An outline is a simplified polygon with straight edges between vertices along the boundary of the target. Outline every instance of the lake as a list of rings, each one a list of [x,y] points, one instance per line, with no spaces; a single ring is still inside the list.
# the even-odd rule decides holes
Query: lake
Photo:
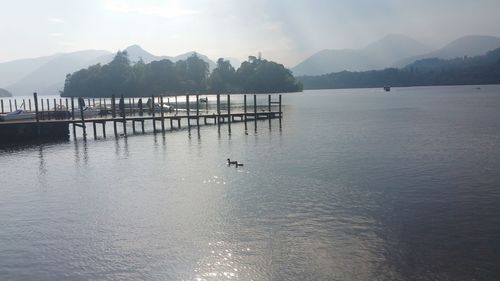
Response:
[[[324,90],[283,95],[284,120],[249,122],[247,131],[242,123],[233,123],[229,134],[227,125],[202,127],[171,132],[84,141],[80,138],[65,142],[9,146],[0,148],[0,280],[492,280],[500,277],[500,102],[500,86],[457,86],[396,88],[386,94],[380,89]],[[227,167],[226,157],[243,162],[243,168]]]

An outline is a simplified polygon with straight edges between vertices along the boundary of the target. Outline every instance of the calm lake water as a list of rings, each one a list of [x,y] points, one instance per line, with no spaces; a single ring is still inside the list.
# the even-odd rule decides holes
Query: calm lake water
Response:
[[[114,138],[9,147],[0,149],[0,280],[494,280],[500,277],[500,86],[462,87],[395,88],[389,94],[377,89],[308,91],[284,95],[284,118],[281,125],[278,120],[250,122],[246,132],[243,123],[233,124],[229,135],[227,126],[207,126],[192,130]],[[244,167],[237,169],[226,165],[227,157],[244,162]]]

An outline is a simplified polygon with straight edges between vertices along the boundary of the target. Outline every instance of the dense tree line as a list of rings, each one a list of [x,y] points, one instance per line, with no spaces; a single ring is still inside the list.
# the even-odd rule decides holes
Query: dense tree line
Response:
[[[97,64],[67,75],[62,96],[107,97],[114,95],[135,96],[170,95],[190,93],[240,93],[244,92],[254,93],[289,92],[302,91],[302,86],[284,66],[271,61],[250,57],[248,61],[243,62],[237,70],[226,60],[220,58],[217,62],[217,67],[210,73],[208,64],[195,54],[184,60],[180,60],[174,63],[166,59],[145,64],[141,59],[136,64],[131,64],[127,52],[119,52],[109,64],[103,65]]]
[[[490,52],[483,56],[458,58],[449,60],[437,59],[438,58],[419,60],[401,69],[390,68],[376,71],[350,72],[346,71],[318,76],[302,76],[297,79],[303,83],[305,89],[324,89],[378,87],[391,86],[399,87],[408,86],[454,85],[500,84],[500,48]]]

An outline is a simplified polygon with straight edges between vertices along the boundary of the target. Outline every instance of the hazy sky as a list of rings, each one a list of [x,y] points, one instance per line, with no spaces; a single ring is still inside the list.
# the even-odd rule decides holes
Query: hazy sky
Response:
[[[405,34],[431,46],[438,47],[463,35],[478,34],[500,36],[500,0],[267,0],[178,0],[88,0],[84,1],[70,0],[0,0],[0,62],[85,49],[100,49],[115,51],[136,43],[156,55],[176,55],[193,50],[207,55],[213,59],[223,56],[244,59],[249,55],[255,55],[260,51],[264,57],[292,66],[308,56],[322,49],[349,48],[360,48],[390,33]]]

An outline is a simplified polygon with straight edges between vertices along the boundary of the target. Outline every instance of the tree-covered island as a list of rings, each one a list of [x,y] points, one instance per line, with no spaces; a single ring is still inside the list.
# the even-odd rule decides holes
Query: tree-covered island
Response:
[[[67,75],[62,96],[107,97],[112,95],[139,96],[190,94],[257,93],[273,93],[302,91],[302,84],[295,79],[290,71],[281,64],[251,56],[236,70],[228,61],[221,58],[217,62],[216,68],[210,73],[208,64],[195,54],[184,60],[180,60],[175,63],[167,59],[145,63],[141,60],[133,64],[129,60],[127,51],[119,52],[110,63],[103,65],[97,64]]]

